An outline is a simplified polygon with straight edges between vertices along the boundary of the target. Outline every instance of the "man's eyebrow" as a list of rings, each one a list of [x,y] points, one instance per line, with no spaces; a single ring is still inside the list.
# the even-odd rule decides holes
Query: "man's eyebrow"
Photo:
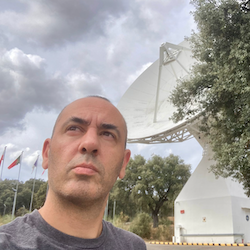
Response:
[[[87,127],[90,123],[90,122],[84,119],[77,117],[72,117],[68,119],[64,124],[65,127],[68,123],[73,122],[77,123],[81,125],[87,125]],[[120,138],[121,134],[117,126],[113,124],[104,123],[100,125],[99,128],[111,130],[117,131],[116,132]]]
[[[86,120],[78,117],[72,117],[68,119],[64,124],[64,126],[71,122],[73,122],[77,123],[81,125],[89,125],[89,121]]]
[[[100,127],[104,129],[113,130],[115,130],[119,137],[121,136],[120,132],[117,126],[113,125],[114,124],[109,124],[103,123],[103,125],[102,123]]]

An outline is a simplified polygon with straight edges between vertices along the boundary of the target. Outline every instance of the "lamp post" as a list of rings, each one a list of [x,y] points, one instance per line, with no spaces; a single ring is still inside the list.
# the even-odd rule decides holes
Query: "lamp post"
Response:
[[[5,214],[6,208],[6,204],[4,204],[4,206],[3,217]]]
[[[113,211],[113,223],[115,219],[115,214],[116,204],[116,200],[114,200]]]

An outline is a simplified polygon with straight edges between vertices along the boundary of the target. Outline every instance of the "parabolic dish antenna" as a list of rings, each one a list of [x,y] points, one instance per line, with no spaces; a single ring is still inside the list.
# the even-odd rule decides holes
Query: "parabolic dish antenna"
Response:
[[[188,41],[184,41],[178,45],[167,43],[162,44],[160,48],[160,57],[136,79],[123,96],[118,104],[118,108],[126,119],[128,130],[128,142],[133,143],[155,143],[178,142],[191,138],[192,136],[186,128],[188,121],[182,121],[175,124],[170,118],[176,109],[169,101],[169,97],[173,89],[177,86],[178,80],[188,77],[191,66],[197,61],[192,57],[192,53]]]
[[[244,193],[242,186],[237,182],[233,181],[229,178],[221,178],[216,179],[213,173],[208,170],[210,166],[215,164],[213,157],[213,152],[205,135],[200,132],[198,128],[199,121],[195,115],[191,120],[174,123],[170,118],[176,109],[169,101],[169,97],[173,89],[177,86],[178,80],[188,77],[190,69],[195,62],[190,49],[188,42],[185,41],[178,45],[166,43],[160,47],[160,58],[138,77],[123,96],[118,105],[119,109],[126,119],[128,127],[128,142],[133,143],[161,143],[180,142],[188,139],[194,136],[203,148],[203,156],[201,161],[185,185],[175,201],[175,231],[174,242],[228,243],[243,242],[250,242],[250,236],[249,225],[246,224],[246,218],[249,218],[250,204],[250,200]]]

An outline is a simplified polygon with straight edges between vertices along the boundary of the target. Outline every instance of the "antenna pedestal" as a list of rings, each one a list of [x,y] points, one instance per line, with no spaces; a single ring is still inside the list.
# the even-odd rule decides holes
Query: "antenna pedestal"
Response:
[[[175,242],[202,243],[235,243],[250,242],[250,223],[247,219],[250,214],[250,199],[245,195],[242,187],[239,183],[228,178],[224,178],[220,177],[216,179],[214,174],[208,170],[210,166],[214,164],[213,153],[209,145],[201,134],[197,133],[194,127],[190,131],[202,146],[204,150],[203,157],[201,161],[178,196],[175,201]]]

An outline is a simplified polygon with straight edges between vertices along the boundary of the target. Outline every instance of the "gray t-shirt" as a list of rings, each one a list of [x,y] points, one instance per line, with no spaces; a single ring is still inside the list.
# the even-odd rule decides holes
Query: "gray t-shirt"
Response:
[[[146,246],[143,240],[137,235],[115,227],[110,222],[103,221],[103,229],[101,235],[95,239],[83,239],[68,235],[61,232],[51,226],[43,219],[38,211],[34,210],[31,214],[27,214],[23,217],[19,217],[10,223],[0,227],[0,249],[9,250],[31,250],[35,249],[44,250],[63,250],[67,249],[74,250],[86,249],[105,250],[146,250]]]

